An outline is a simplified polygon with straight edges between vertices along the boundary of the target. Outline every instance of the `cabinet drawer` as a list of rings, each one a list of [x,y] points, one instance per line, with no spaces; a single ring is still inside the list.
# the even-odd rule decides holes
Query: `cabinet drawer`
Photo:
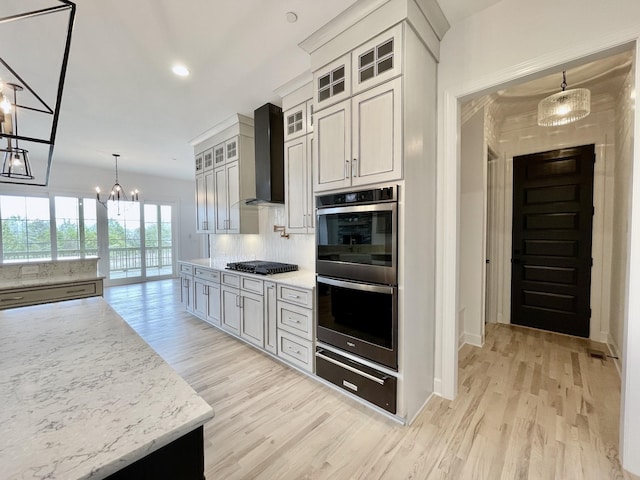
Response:
[[[308,340],[313,340],[313,315],[311,310],[284,302],[278,301],[277,306],[277,317],[278,327],[296,335],[302,336]]]
[[[262,280],[260,280],[248,277],[241,277],[240,282],[241,280],[241,289],[247,291],[255,293],[263,296],[263,287],[264,285]]]
[[[195,267],[195,274],[194,272],[195,277],[205,280],[210,281],[215,283],[220,281],[220,273],[215,270],[204,269],[199,267]]]
[[[180,263],[180,273],[182,273],[189,274],[189,275],[193,274],[193,266],[189,264]]]
[[[71,284],[62,286],[20,291],[16,291],[0,294],[0,309],[17,306],[28,305],[71,299],[100,295],[102,292],[98,286],[98,282],[93,282],[82,284]]]
[[[312,342],[303,339],[284,331],[278,331],[278,356],[283,359],[309,372],[313,372],[313,349]]]
[[[222,272],[221,275],[221,283],[224,285],[231,286],[237,288],[241,287],[240,286],[240,277],[239,275]]]
[[[312,308],[313,304],[313,298],[312,291],[303,289],[300,289],[284,285],[278,284],[278,299],[291,303],[297,304],[307,308]]]
[[[316,374],[320,377],[349,392],[391,413],[396,414],[396,390],[397,382],[396,378],[332,352],[319,348],[316,354]]]

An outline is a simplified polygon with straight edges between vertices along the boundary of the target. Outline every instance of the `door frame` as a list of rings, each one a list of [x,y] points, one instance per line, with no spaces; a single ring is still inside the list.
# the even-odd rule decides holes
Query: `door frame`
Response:
[[[438,99],[437,167],[436,262],[436,365],[440,365],[440,377],[434,380],[434,391],[445,398],[454,399],[457,394],[458,368],[458,324],[457,319],[458,297],[458,268],[460,157],[460,104],[464,98],[505,87],[522,79],[533,75],[540,76],[562,65],[570,67],[572,63],[581,63],[588,59],[609,56],[613,51],[632,45],[635,50],[634,77],[636,88],[640,87],[640,35],[636,33],[621,32],[613,38],[599,39],[584,43],[579,47],[563,48],[532,60],[497,72],[493,75],[471,80],[465,84],[444,89]],[[636,413],[630,405],[640,402],[640,372],[629,371],[626,363],[640,362],[640,351],[630,351],[629,346],[640,339],[640,326],[631,327],[628,319],[640,317],[640,298],[633,299],[627,294],[623,343],[625,347],[623,358],[621,421],[621,439],[620,450],[623,460],[632,457],[631,447],[640,443],[640,433],[631,432]],[[640,265],[640,109],[636,97],[634,110],[633,173],[630,183],[637,195],[632,195],[630,221],[629,265]],[[640,289],[640,268],[629,266],[627,292]]]

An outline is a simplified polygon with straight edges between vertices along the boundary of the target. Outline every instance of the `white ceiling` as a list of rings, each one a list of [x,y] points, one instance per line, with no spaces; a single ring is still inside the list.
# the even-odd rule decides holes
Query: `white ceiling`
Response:
[[[120,169],[193,179],[192,150],[189,141],[235,113],[252,116],[254,109],[267,102],[281,103],[274,90],[309,69],[309,57],[296,45],[356,1],[354,0],[134,0],[78,0],[75,23],[52,168],[60,161],[109,168],[113,167],[112,153],[121,153]],[[28,59],[42,71],[55,72],[60,55],[47,51],[53,45],[60,45],[63,37],[53,33],[54,28],[64,27],[64,23],[46,17],[0,25],[0,45],[17,45],[12,58],[19,64]],[[499,1],[494,0],[438,0],[451,24]],[[58,4],[56,0],[1,0],[0,17],[29,9]],[[170,70],[175,62],[183,63],[192,71],[188,78],[177,78]],[[45,75],[36,75],[30,79],[45,90],[52,90],[44,80]],[[287,23],[285,15],[290,10],[298,15],[297,23]],[[0,67],[0,78],[6,81],[13,78]],[[39,44],[30,36],[36,31],[40,34]]]

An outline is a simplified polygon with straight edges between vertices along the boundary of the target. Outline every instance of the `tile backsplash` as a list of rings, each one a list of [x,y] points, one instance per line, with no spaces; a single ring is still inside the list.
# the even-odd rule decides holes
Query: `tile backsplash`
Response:
[[[259,206],[259,234],[210,235],[210,254],[212,258],[219,257],[225,257],[235,261],[252,260],[265,260],[297,264],[301,269],[314,270],[315,266],[314,256],[315,248],[315,236],[311,234],[293,234],[288,238],[282,238],[279,232],[273,232],[274,225],[285,225],[285,215],[284,206]]]

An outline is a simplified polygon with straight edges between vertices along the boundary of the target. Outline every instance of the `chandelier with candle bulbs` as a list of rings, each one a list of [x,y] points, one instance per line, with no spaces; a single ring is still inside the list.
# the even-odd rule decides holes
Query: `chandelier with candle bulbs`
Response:
[[[101,191],[100,187],[96,187],[96,200],[107,209],[110,202],[116,205],[117,215],[121,215],[121,207],[120,202],[139,202],[139,192],[136,188],[130,192],[131,198],[127,197],[124,189],[119,182],[118,171],[118,160],[121,155],[115,153],[111,155],[115,158],[115,181],[106,200],[101,200]]]

